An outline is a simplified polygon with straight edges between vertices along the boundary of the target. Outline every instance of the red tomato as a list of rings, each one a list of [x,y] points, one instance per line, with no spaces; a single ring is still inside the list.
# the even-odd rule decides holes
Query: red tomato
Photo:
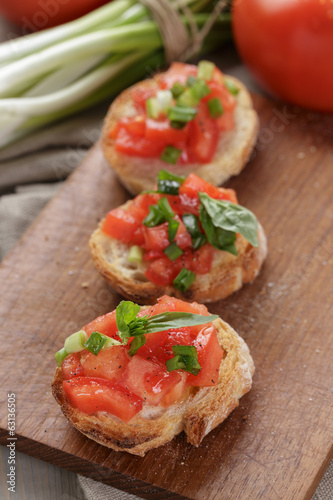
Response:
[[[170,121],[166,119],[164,120],[156,120],[147,118],[146,122],[146,126],[145,137],[150,141],[156,142],[162,144],[164,146],[168,145],[179,146],[184,146],[187,138],[187,126],[182,129],[175,129],[170,126]]]
[[[147,99],[156,95],[156,90],[148,87],[147,86],[143,86],[141,87],[135,88],[131,90],[131,96],[134,102],[134,104],[138,112],[143,113],[147,112],[146,111],[146,103]]]
[[[114,132],[111,137],[116,138],[119,132],[120,128],[124,128],[127,132],[133,136],[144,137],[146,129],[145,117],[141,115],[138,115],[134,117],[124,117],[120,119],[116,126],[117,130],[115,134]]]
[[[187,80],[190,75],[197,76],[197,66],[178,62],[173,62],[169,69],[169,70],[161,75],[157,75],[157,80],[159,84],[162,89],[170,89],[176,81],[182,84],[186,84]]]
[[[219,199],[234,202],[232,203],[237,203],[237,199],[235,191],[231,189],[220,188],[216,187],[209,183],[205,181],[194,173],[191,173],[184,182],[181,186],[179,190],[181,201],[185,200],[189,198],[196,200],[197,205],[199,203],[198,196],[198,192],[207,193],[211,197],[215,199]],[[193,200],[192,205],[193,207]]]
[[[144,261],[148,261],[165,257],[165,255],[163,251],[159,250],[149,250],[144,253],[143,258]]]
[[[154,250],[161,251],[165,249],[170,243],[168,237],[168,223],[166,222],[154,227],[144,227],[143,229],[144,241],[144,245],[143,245],[146,250]]]
[[[172,345],[191,345],[196,337],[198,332],[195,327],[192,328],[184,328],[177,330],[172,330],[164,332],[159,332],[152,334],[146,335],[146,344],[139,349],[139,356],[148,360],[152,360],[161,364],[164,366],[166,361],[174,356],[172,349]],[[200,327],[200,331],[203,327]]]
[[[120,208],[116,208],[108,213],[103,225],[103,231],[110,236],[119,240],[125,243],[130,243],[139,245],[143,244],[144,240],[142,231],[141,222],[136,215],[134,210],[124,210]]]
[[[90,377],[100,377],[115,381],[119,379],[123,373],[129,361],[129,358],[123,346],[115,346],[101,351],[100,351],[97,356],[89,352],[82,360],[82,364],[85,376]]]
[[[141,358],[137,353],[131,360],[127,366],[125,371],[120,381],[121,384],[135,394],[139,396],[152,405],[158,405],[161,400],[167,392],[171,390],[181,379],[180,374],[175,371],[168,373],[166,369],[148,360]]]
[[[233,29],[237,46],[244,61],[263,86],[269,91],[285,100],[298,105],[319,110],[333,112],[333,70],[332,66],[333,56],[333,25],[332,2],[328,0],[245,0],[233,2]]]
[[[189,157],[192,162],[207,163],[211,161],[215,153],[219,138],[219,132],[216,120],[213,120],[210,116],[206,103],[200,101],[198,108],[198,113],[195,119],[189,122],[189,130],[188,151]]]
[[[215,120],[220,131],[225,131],[234,129],[234,110],[236,106],[237,102],[234,96],[229,92],[225,86],[213,81],[208,84],[211,90],[211,93],[203,99],[203,102],[207,102],[213,98],[218,98],[220,101],[224,111],[223,115]]]
[[[211,269],[214,257],[215,249],[209,244],[205,244],[197,250],[188,249],[180,258],[183,264],[187,269],[191,270],[197,274],[204,274],[208,273]]]
[[[117,152],[131,156],[137,156],[147,158],[153,158],[160,157],[163,151],[164,146],[158,143],[155,143],[150,141],[144,137],[134,137],[124,129],[122,127],[119,132],[115,141],[115,148]]]
[[[178,268],[166,257],[162,257],[151,262],[148,268],[145,273],[145,275],[150,281],[159,286],[166,286],[172,283],[180,271],[180,268]]]
[[[117,336],[116,314],[115,311],[113,311],[97,318],[85,326],[84,329],[90,337],[91,333],[96,331],[103,334],[113,338]]]
[[[202,304],[199,304],[196,302],[189,303],[177,298],[165,295],[158,299],[158,303],[151,308],[149,312],[149,316],[151,316],[162,313],[167,311],[186,312],[208,316],[210,314],[206,306]]]
[[[187,384],[186,383],[188,374],[184,372],[180,374],[181,376],[181,380],[168,392],[166,394],[162,399],[159,404],[163,407],[168,407],[178,402],[182,399]]]
[[[66,394],[71,403],[81,411],[88,414],[92,414],[101,411],[105,411],[116,416],[125,422],[130,421],[142,408],[142,399],[124,387],[118,384],[102,378],[82,377],[76,377],[63,382],[63,387]]]
[[[141,221],[148,215],[150,206],[152,205],[156,205],[158,201],[161,197],[159,194],[151,193],[144,193],[146,194],[141,194],[135,197],[130,207],[130,212],[134,212],[133,208],[135,207],[137,210],[135,211],[137,215],[139,210],[140,212],[141,210]]]
[[[80,357],[79,353],[75,353],[68,355],[63,361],[61,367],[62,373],[65,380],[71,379],[73,377],[78,376],[82,376],[84,373],[83,368],[80,362]]]
[[[201,367],[201,370],[197,376],[190,374],[187,379],[187,384],[195,386],[212,386],[217,385],[218,381],[219,371],[220,366],[223,355],[223,351],[218,341],[216,328],[213,326],[209,326],[202,329],[193,343],[196,348],[198,353],[198,361]]]
[[[7,0],[0,0],[0,13],[9,20],[16,24],[23,26],[25,33],[32,31],[36,31],[71,21],[105,4],[109,0],[47,0],[43,1],[39,0],[24,0],[26,1],[15,0],[11,2]]]
[[[174,218],[179,222],[179,227],[178,227],[175,239],[175,241],[179,247],[183,250],[192,246],[192,240],[190,235],[186,229],[184,224],[178,215]]]

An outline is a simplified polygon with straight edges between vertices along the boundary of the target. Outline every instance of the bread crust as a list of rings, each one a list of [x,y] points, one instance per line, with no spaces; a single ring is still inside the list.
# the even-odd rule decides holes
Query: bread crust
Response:
[[[235,129],[222,133],[212,162],[205,164],[194,163],[186,165],[169,165],[158,159],[148,159],[130,156],[119,153],[115,150],[115,140],[109,137],[109,133],[121,117],[134,116],[136,112],[131,95],[132,89],[158,88],[157,77],[140,82],[122,92],[113,102],[106,116],[102,132],[102,148],[105,156],[110,165],[115,171],[119,179],[126,189],[133,194],[137,194],[144,190],[153,189],[158,172],[165,168],[177,175],[188,175],[193,172],[215,186],[221,185],[233,175],[238,175],[244,167],[249,159],[255,145],[259,129],[259,118],[253,107],[251,96],[244,85],[234,77],[226,76],[229,80],[235,83],[240,90],[237,96],[237,105],[234,112]]]
[[[236,242],[236,246],[238,253],[237,257],[227,252],[217,250],[214,254],[213,264],[210,272],[203,275],[197,274],[195,282],[184,293],[170,285],[164,287],[156,285],[148,280],[144,274],[148,266],[145,262],[134,264],[128,261],[129,246],[118,240],[112,238],[102,231],[103,219],[91,237],[89,244],[94,263],[101,274],[118,293],[135,302],[153,304],[161,295],[167,295],[190,301],[210,303],[225,298],[242,287],[246,283],[251,282],[256,278],[267,255],[267,245],[265,233],[260,223],[258,230],[258,247],[253,247],[243,236],[239,235]],[[127,209],[132,201],[129,201],[120,207]]]
[[[93,415],[87,415],[71,405],[63,389],[63,378],[61,369],[57,367],[52,384],[52,392],[64,415],[74,427],[91,439],[116,451],[126,451],[135,455],[144,456],[146,452],[170,441],[178,434],[184,430],[187,436],[187,441],[195,446],[199,446],[204,437],[213,429],[223,421],[239,403],[239,399],[251,389],[254,364],[248,348],[243,339],[226,323],[219,318],[213,322],[217,329],[219,342],[224,351],[224,355],[220,365],[218,386],[196,389],[190,387],[183,400],[167,408],[155,407],[145,403],[143,409],[127,424],[112,415],[105,412],[98,412]]]

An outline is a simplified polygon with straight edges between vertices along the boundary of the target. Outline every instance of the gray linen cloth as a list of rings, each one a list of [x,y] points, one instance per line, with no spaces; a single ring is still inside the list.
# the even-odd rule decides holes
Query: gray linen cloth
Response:
[[[0,152],[0,261],[4,258],[46,204],[58,190],[64,180],[76,167],[82,160],[90,146],[98,139],[102,121],[106,111],[106,105],[104,104],[78,116],[36,133],[31,137],[11,146]],[[85,500],[133,500],[139,497],[119,491],[116,489],[81,476],[76,476],[85,495]],[[312,500],[333,500],[333,463],[332,461]]]

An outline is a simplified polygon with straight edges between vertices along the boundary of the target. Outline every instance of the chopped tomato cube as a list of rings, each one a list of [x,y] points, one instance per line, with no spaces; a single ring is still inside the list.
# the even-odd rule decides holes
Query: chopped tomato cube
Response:
[[[62,373],[65,380],[68,380],[76,376],[80,376],[84,374],[83,368],[80,362],[80,357],[79,353],[75,353],[68,355],[63,361],[61,367]]]
[[[170,121],[166,119],[164,120],[156,120],[147,118],[146,122],[146,126],[145,137],[150,141],[162,144],[165,146],[167,145],[180,146],[184,147],[187,139],[187,126],[182,129],[176,129],[170,126]]]
[[[137,215],[134,211],[125,210],[121,208],[116,208],[108,213],[103,225],[103,231],[110,236],[119,240],[125,243],[130,243],[140,245],[142,245],[144,240],[142,232],[142,227]]]
[[[124,387],[118,384],[102,378],[82,377],[75,377],[70,380],[64,381],[63,386],[66,395],[72,404],[84,413],[93,414],[99,411],[104,411],[112,414],[119,418],[125,422],[129,422],[142,408],[142,399]]]
[[[84,329],[89,337],[91,333],[96,331],[103,334],[113,338],[117,338],[116,311],[111,312],[97,318],[85,326]]]
[[[180,374],[175,371],[168,373],[165,368],[150,361],[142,358],[137,353],[131,360],[127,366],[125,371],[120,381],[120,383],[129,390],[142,398],[150,404],[157,406],[166,393],[170,391],[181,379]]]
[[[161,407],[168,407],[180,401],[182,398],[184,394],[186,387],[186,383],[188,374],[184,372],[180,374],[182,378],[181,379],[170,391],[166,393],[166,394],[160,402]]]
[[[117,137],[115,141],[115,148],[117,152],[131,156],[137,156],[145,158],[154,158],[159,157],[162,153],[164,148],[163,144],[153,142],[149,140],[144,137],[134,137],[124,129],[120,127]]]
[[[188,151],[189,158],[192,162],[207,163],[213,159],[217,146],[219,138],[219,132],[216,120],[212,119],[209,114],[208,108],[206,103],[200,101],[198,108],[198,113],[195,119],[189,122],[189,135],[187,151]]]
[[[131,94],[131,96],[134,102],[134,104],[138,112],[141,113],[146,111],[146,103],[147,99],[156,95],[156,90],[152,88],[150,88],[146,86],[142,86],[132,89]]]
[[[157,259],[165,257],[165,255],[163,251],[159,250],[148,250],[150,251],[146,251],[143,256],[143,260],[146,261]]]
[[[89,352],[82,360],[82,364],[85,376],[92,377],[99,377],[114,381],[118,380],[124,372],[129,360],[129,358],[124,347],[122,346],[115,346],[101,351],[96,355]]]
[[[149,211],[149,207],[152,205],[156,205],[161,196],[162,195],[160,195],[156,193],[146,193],[136,196],[132,201],[132,203],[130,207],[131,212],[134,206],[137,210],[141,210],[141,221],[148,215]]]
[[[152,307],[148,315],[151,316],[165,312],[169,311],[184,312],[188,312],[208,316],[209,314],[207,307],[203,304],[199,304],[196,302],[189,303],[177,298],[165,295],[158,299],[158,303]]]
[[[151,262],[148,268],[145,273],[145,275],[148,279],[154,283],[159,286],[166,286],[172,283],[180,271],[180,268],[171,261],[167,257],[163,257],[155,260]]]
[[[157,80],[159,85],[162,89],[170,89],[176,81],[183,85],[185,85],[189,76],[191,75],[196,76],[197,74],[197,66],[178,62],[173,62],[167,72],[157,76]]]
[[[198,353],[198,361],[201,367],[199,374],[197,375],[190,374],[187,379],[187,384],[195,386],[214,386],[218,384],[219,370],[223,355],[223,350],[218,341],[216,328],[213,326],[205,326],[198,335],[193,344],[196,348]]]
[[[144,227],[143,229],[144,241],[144,245],[143,245],[146,250],[163,250],[169,245],[168,232],[168,223],[166,222],[154,227]]]
[[[144,137],[146,129],[145,116],[143,115],[136,115],[138,116],[130,117],[124,117],[119,120],[118,125],[118,132],[116,136],[116,138],[118,134],[120,129],[121,128],[125,129],[127,132],[133,136],[142,137]]]
[[[235,191],[231,189],[219,188],[212,185],[193,173],[191,173],[180,187],[179,191],[179,195],[182,202],[187,199],[192,199],[192,204],[194,199],[198,204],[198,192],[206,193],[210,196],[215,199],[222,199],[227,201],[231,201],[237,204],[237,199]]]
[[[214,257],[215,249],[209,244],[205,244],[197,250],[187,250],[185,254],[181,256],[184,267],[198,274],[204,274],[208,273],[211,269]]]
[[[178,215],[175,218],[179,223],[175,239],[175,241],[179,247],[183,250],[192,246],[192,240],[190,235],[186,229],[184,224]]]

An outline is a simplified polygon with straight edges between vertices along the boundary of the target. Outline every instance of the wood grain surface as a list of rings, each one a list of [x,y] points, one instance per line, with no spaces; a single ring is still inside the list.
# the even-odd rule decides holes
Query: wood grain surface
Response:
[[[93,266],[88,249],[88,240],[99,219],[111,208],[123,203],[128,196],[104,160],[98,144],[3,263],[0,269],[1,387],[1,443],[7,445],[7,393],[15,392],[17,401],[17,449],[28,454],[143,497],[153,499],[189,498],[201,500],[310,499],[332,456],[333,427],[332,386],[332,326],[333,172],[333,119],[271,102],[261,97],[255,97],[255,105],[261,117],[261,130],[255,154],[243,173],[228,184],[237,190],[240,203],[253,210],[265,228],[268,238],[269,256],[257,280],[226,300],[210,305],[210,312],[219,314],[243,336],[250,347],[256,366],[253,388],[227,420],[208,435],[198,449],[187,444],[183,434],[164,447],[152,451],[142,458],[114,452],[91,441],[71,427],[52,398],[50,385],[55,367],[54,354],[63,344],[65,337],[98,315],[113,309],[121,299],[108,288]]]

